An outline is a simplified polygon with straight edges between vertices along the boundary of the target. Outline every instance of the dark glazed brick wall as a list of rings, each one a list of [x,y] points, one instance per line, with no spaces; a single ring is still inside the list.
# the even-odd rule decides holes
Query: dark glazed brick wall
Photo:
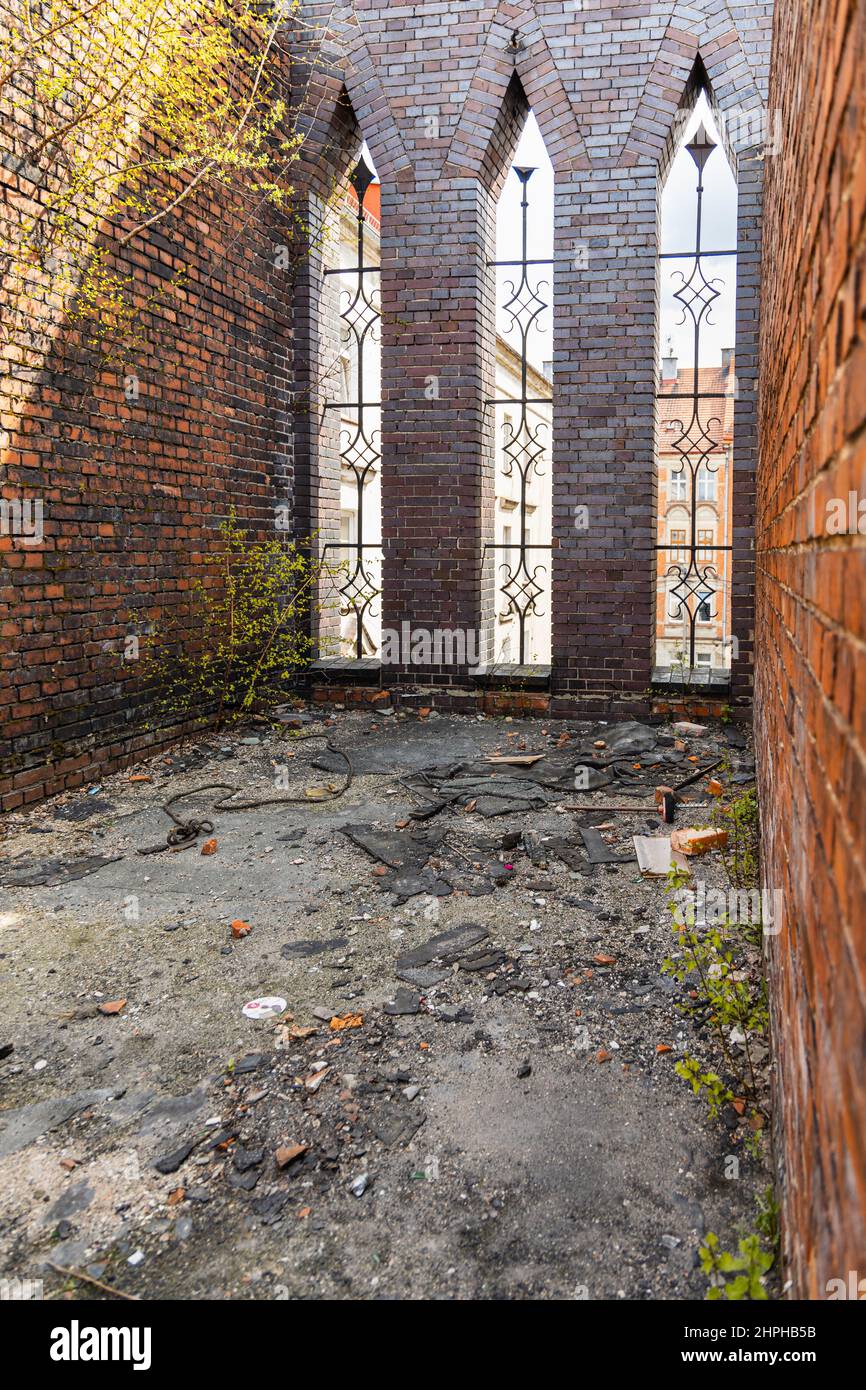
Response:
[[[678,113],[693,97],[695,73],[703,66],[718,108],[725,113],[766,103],[770,4],[678,3],[492,3],[464,0],[459,4],[356,0],[355,5],[307,4],[308,22],[330,23],[331,43],[339,51],[348,95],[382,181],[384,618],[386,625],[483,627],[489,616],[490,572],[482,573],[482,553],[492,525],[492,411],[485,410],[493,323],[492,283],[484,262],[492,252],[494,203],[527,107],[538,119],[556,174],[553,517],[553,693],[563,706],[618,711],[647,708],[654,634],[654,377],[657,360],[658,194]],[[733,681],[736,696],[751,695],[757,290],[762,159],[747,149],[734,149],[739,189],[735,531],[734,632],[740,648]],[[460,684],[465,672],[420,672],[414,667],[405,678]],[[576,505],[589,507],[589,531],[574,529]],[[575,242],[587,246],[587,265],[575,264]],[[439,396],[425,390],[432,376],[438,379]]]
[[[821,5],[794,0],[776,7],[771,105],[780,112],[780,153],[767,164],[764,236],[759,490],[757,529],[756,722],[767,886],[785,892],[782,931],[769,940],[775,1029],[778,1148],[785,1158],[783,1180],[786,1251],[795,1292],[802,1297],[825,1297],[827,1280],[866,1270],[866,648],[866,539],[853,521],[853,534],[828,534],[828,502],[866,497],[866,325],[866,8],[857,0]]]

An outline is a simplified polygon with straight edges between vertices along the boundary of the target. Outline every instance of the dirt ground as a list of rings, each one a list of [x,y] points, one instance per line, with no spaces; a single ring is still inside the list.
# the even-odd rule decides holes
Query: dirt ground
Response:
[[[354,762],[354,779],[343,795],[343,759],[324,757],[324,742],[255,728],[203,738],[86,790],[6,818],[0,860],[0,957],[3,1006],[0,1043],[13,1048],[0,1063],[0,1274],[43,1279],[47,1298],[71,1288],[83,1299],[107,1295],[58,1271],[72,1269],[144,1299],[690,1299],[706,1294],[696,1251],[708,1230],[726,1244],[754,1225],[755,1195],[769,1180],[763,1163],[746,1152],[737,1114],[714,1119],[673,1068],[685,1051],[707,1056],[707,1036],[677,1007],[682,991],[660,968],[674,943],[664,881],[640,876],[630,835],[665,833],[652,807],[655,771],[642,786],[569,791],[567,762],[606,738],[603,726],[379,712],[336,714],[326,729],[308,713],[301,734],[325,732]],[[454,802],[421,822],[410,817],[436,801],[420,773],[516,751],[541,752],[564,773],[558,785],[531,784],[542,803],[494,815]],[[166,843],[166,798],[208,782],[230,783],[248,800],[298,794],[298,804],[210,812],[217,790],[181,803],[178,815],[212,818],[217,851],[203,856],[201,844],[141,856],[137,850]],[[679,749],[665,724],[663,752],[690,773],[689,757],[721,756],[746,781],[751,765],[744,738],[720,727]],[[385,834],[383,857],[411,839],[412,864],[382,862],[343,831]],[[602,842],[630,862],[590,865],[579,826],[604,826]],[[286,1000],[280,1017],[247,1018],[243,1005],[265,995]],[[563,809],[632,799],[645,810],[625,813]],[[717,854],[700,861],[707,882],[725,883]],[[233,939],[232,920],[253,928]]]

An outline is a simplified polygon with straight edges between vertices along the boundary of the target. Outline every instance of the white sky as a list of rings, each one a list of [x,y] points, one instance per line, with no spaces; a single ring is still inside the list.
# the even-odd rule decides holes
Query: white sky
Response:
[[[697,169],[684,146],[702,120],[717,147],[705,164],[702,215],[702,247],[708,250],[734,248],[736,244],[736,184],[718,135],[708,103],[702,94],[686,127],[685,138],[672,164],[661,198],[662,222],[661,249],[666,252],[694,247]],[[702,266],[706,280],[720,279],[721,295],[701,321],[700,366],[721,365],[721,349],[734,346],[735,298],[735,257],[703,259]],[[693,351],[693,327],[690,315],[686,315],[686,323],[681,325],[682,309],[672,296],[682,281],[672,272],[679,268],[690,274],[686,261],[667,260],[661,262],[660,348],[664,354],[669,335],[681,366],[691,366]]]
[[[529,209],[527,247],[530,258],[547,259],[553,256],[554,174],[535,116],[530,112],[513,160],[514,165],[536,167],[528,183]],[[497,209],[497,261],[521,256],[521,214],[522,184],[512,169],[508,173]],[[551,314],[549,306],[539,317],[529,335],[527,353],[529,360],[538,366],[553,357],[551,330]],[[508,283],[517,269],[505,268],[497,270],[497,329],[513,347],[519,349],[519,335],[510,331],[511,318],[501,307],[510,294]],[[552,301],[552,266],[531,268],[530,283],[539,290],[548,307]]]

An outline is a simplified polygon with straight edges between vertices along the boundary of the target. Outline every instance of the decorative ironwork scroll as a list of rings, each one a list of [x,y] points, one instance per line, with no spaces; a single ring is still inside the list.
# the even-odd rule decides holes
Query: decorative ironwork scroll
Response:
[[[715,408],[708,402],[725,402],[727,393],[700,390],[699,368],[702,326],[711,324],[711,308],[724,292],[724,282],[717,277],[708,279],[704,272],[705,260],[736,256],[736,249],[706,251],[702,246],[703,169],[716,147],[702,123],[686,147],[697,169],[695,233],[694,247],[685,251],[662,252],[659,259],[685,261],[687,266],[671,271],[681,281],[673,296],[682,308],[678,326],[691,321],[693,345],[691,366],[692,390],[664,392],[664,399],[682,399],[682,417],[669,422],[678,433],[667,442],[680,458],[670,477],[688,478],[688,539],[655,546],[673,557],[663,576],[672,582],[667,595],[671,602],[669,617],[687,620],[689,637],[689,668],[695,668],[696,623],[715,619],[714,603],[721,581],[714,562],[706,560],[706,550],[730,552],[733,546],[700,539],[698,532],[699,475],[713,476],[719,471],[711,456],[719,452],[725,405]]]
[[[350,362],[349,382],[354,386],[355,400],[327,402],[326,409],[341,411],[340,450],[341,476],[344,469],[350,473],[356,493],[356,538],[347,542],[328,542],[323,549],[323,559],[329,550],[340,555],[339,574],[343,581],[339,587],[341,617],[352,616],[354,630],[353,647],[356,660],[364,659],[365,636],[370,643],[366,620],[375,615],[375,604],[381,593],[381,544],[367,540],[369,516],[364,494],[370,474],[381,462],[380,433],[381,400],[367,399],[369,348],[379,342],[381,312],[379,282],[380,266],[366,263],[367,233],[364,199],[376,176],[362,156],[349,178],[357,196],[356,256],[353,265],[325,270],[325,276],[340,276],[341,309],[340,314],[342,347],[347,350]]]
[[[549,564],[536,563],[536,552],[549,553],[552,545],[527,543],[528,489],[532,475],[543,476],[542,462],[546,452],[542,431],[548,427],[544,421],[532,422],[528,408],[534,404],[550,404],[551,395],[530,396],[528,392],[529,366],[528,346],[530,334],[549,305],[543,294],[551,282],[542,278],[537,268],[553,266],[553,259],[529,258],[528,251],[529,182],[535,167],[513,166],[522,187],[521,212],[521,254],[518,259],[489,261],[490,268],[509,267],[514,275],[505,281],[507,295],[501,307],[503,313],[511,317],[505,333],[517,335],[520,366],[520,395],[490,398],[487,403],[497,408],[509,405],[519,407],[517,422],[502,421],[504,469],[506,477],[516,477],[519,484],[519,496],[514,516],[520,538],[510,545],[500,544],[486,546],[484,554],[489,550],[509,552],[508,558],[498,564],[502,576],[501,591],[507,605],[505,612],[516,616],[518,627],[519,665],[526,664],[527,629],[530,618],[545,616],[538,602],[549,593]]]

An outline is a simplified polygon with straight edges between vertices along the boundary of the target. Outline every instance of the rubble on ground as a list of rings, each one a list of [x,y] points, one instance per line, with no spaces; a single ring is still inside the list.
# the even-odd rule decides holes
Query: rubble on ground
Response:
[[[660,969],[672,942],[663,881],[640,875],[635,840],[671,841],[654,789],[674,788],[677,826],[701,829],[710,771],[728,787],[748,785],[754,768],[743,731],[714,726],[681,736],[669,723],[575,724],[364,713],[211,736],[6,820],[0,854],[8,993],[0,1123],[0,1268],[50,1280],[49,1260],[146,1296],[266,1296],[278,1284],[295,1297],[404,1297],[407,1286],[425,1297],[572,1297],[574,1284],[588,1283],[592,1296],[698,1297],[702,1286],[692,1258],[702,1231],[730,1224],[749,1203],[748,1187],[719,1182],[724,1155],[734,1149],[754,1187],[761,1167],[745,1153],[743,1116],[713,1126],[673,1069],[697,1024],[680,1013],[686,991]],[[219,853],[198,854],[210,834],[170,847],[163,804],[176,795],[182,819],[213,823]],[[196,786],[226,780],[260,807],[223,812]],[[300,736],[324,731],[352,760],[352,783],[341,793],[345,760]],[[701,857],[699,871],[724,882],[717,850]],[[307,804],[279,802],[313,787],[325,793]]]

